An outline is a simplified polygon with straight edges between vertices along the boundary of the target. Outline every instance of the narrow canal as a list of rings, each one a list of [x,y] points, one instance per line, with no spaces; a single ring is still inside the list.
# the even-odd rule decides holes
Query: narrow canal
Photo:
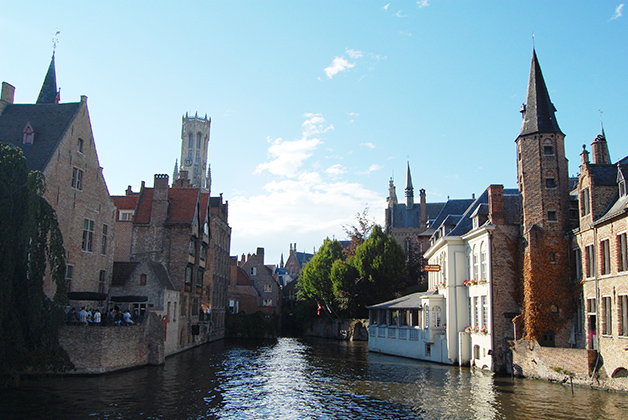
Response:
[[[258,343],[225,341],[211,344],[168,358],[164,366],[144,368],[96,377],[71,377],[30,379],[17,389],[0,389],[0,419],[393,419],[628,419],[628,395],[577,388],[537,381],[494,377],[486,373],[369,353],[366,343],[352,343],[313,339],[282,338],[272,342]]]

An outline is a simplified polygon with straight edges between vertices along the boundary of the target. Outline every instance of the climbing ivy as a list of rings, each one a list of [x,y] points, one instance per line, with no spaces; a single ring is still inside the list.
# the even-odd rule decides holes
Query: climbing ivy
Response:
[[[37,171],[30,172],[21,149],[6,145],[0,145],[0,223],[0,338],[0,382],[6,384],[19,378],[21,374],[31,372],[63,371],[72,367],[69,357],[58,342],[59,328],[63,321],[63,306],[67,300],[67,288],[65,280],[65,254],[62,235],[59,229],[55,212],[42,196],[45,190],[45,179],[42,173]],[[56,292],[52,300],[43,292],[44,277],[47,272],[56,286]]]

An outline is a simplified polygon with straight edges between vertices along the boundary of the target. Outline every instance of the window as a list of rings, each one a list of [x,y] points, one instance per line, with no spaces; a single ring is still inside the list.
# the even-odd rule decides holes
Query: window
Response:
[[[82,170],[77,168],[73,168],[72,179],[71,185],[72,187],[78,190],[82,190],[82,184],[83,172]]]
[[[103,255],[107,253],[107,242],[108,226],[105,224],[103,224],[102,236],[101,253]]]
[[[480,359],[480,346],[478,345],[474,345],[473,350],[474,359]]]
[[[79,138],[77,140],[77,152],[79,153],[83,153],[83,147],[84,143],[83,139]]]
[[[182,298],[180,308],[180,316],[183,317],[187,317],[187,309],[188,303],[187,296],[182,296]]]
[[[186,265],[185,278],[185,282],[187,285],[191,285],[192,279],[192,266],[188,265],[187,267]]]
[[[488,327],[488,307],[487,296],[482,295],[484,296],[481,296],[482,314],[482,326],[484,327]]]
[[[557,214],[556,210],[550,209],[552,210],[548,210],[547,217],[549,222],[556,222],[557,220]]]
[[[191,313],[192,316],[198,316],[199,314],[199,303],[198,298],[194,298],[192,302]]]
[[[400,325],[403,326],[407,326],[408,324],[408,310],[404,310],[406,309],[400,311]]]
[[[618,298],[618,336],[628,336],[628,295],[619,295]]]
[[[473,326],[479,326],[479,316],[478,297],[476,296],[474,297],[473,298],[473,314],[474,318],[473,319],[474,321]]]
[[[617,236],[617,247],[619,255],[618,262],[618,271],[628,271],[628,254],[627,241],[627,237],[626,233],[624,233]]]
[[[481,266],[481,271],[480,275],[481,279],[485,279],[488,277],[487,264],[487,252],[486,245],[483,241],[480,248],[481,252],[480,258]]]
[[[32,127],[28,121],[23,131],[23,144],[33,144],[34,142],[34,131]]]
[[[556,188],[556,185],[555,178],[552,176],[548,177],[546,177],[546,188]]]
[[[551,145],[545,145],[543,149],[544,153],[544,155],[548,156],[549,155],[554,155],[553,148]]]
[[[611,331],[611,319],[612,321],[611,315],[612,311],[611,296],[602,297],[601,314],[601,333],[604,335],[608,335],[612,334]]]
[[[588,299],[587,300],[587,313],[591,314],[595,314],[597,310],[596,305],[596,299],[594,298],[590,298]]]
[[[575,264],[575,272],[576,280],[578,281],[582,280],[582,264],[581,253],[580,249],[576,248],[573,252],[574,258],[573,260]]]
[[[590,212],[589,188],[586,188],[582,190],[581,195],[581,208],[582,216],[588,215]]]
[[[430,343],[426,343],[425,346],[425,355],[429,357],[431,356],[431,345]]]
[[[66,265],[66,269],[65,280],[66,278],[67,288],[68,292],[72,290],[73,269],[75,267],[72,265]]]
[[[197,135],[197,148],[200,149],[201,147],[201,145],[202,133],[198,132]]]
[[[134,211],[132,210],[120,210],[119,217],[119,221],[132,221],[134,213]]]
[[[255,276],[256,274],[256,267],[251,267],[250,272],[251,275]]]
[[[475,247],[474,246],[473,253],[473,278],[476,279],[478,278],[478,255],[477,255]]]
[[[167,312],[166,316],[169,320],[170,319],[171,307],[171,302],[169,302],[171,301],[167,302]]]
[[[192,237],[189,242],[189,255],[191,256],[195,256],[196,244],[194,239]]]
[[[147,275],[143,273],[141,274],[140,275],[139,283],[142,287],[143,286],[147,284]]]
[[[99,274],[99,293],[105,293],[106,272],[103,270],[101,270]]]
[[[595,254],[593,245],[590,245],[585,248],[586,253],[585,257],[586,269],[586,277],[593,277],[595,274]]]
[[[264,292],[268,293],[272,292],[272,284],[265,284],[264,287]]]
[[[83,237],[82,244],[82,251],[93,252],[93,241],[94,225],[94,221],[89,219],[84,219]]]
[[[201,246],[201,250],[199,258],[204,261],[206,260],[207,256],[207,252],[208,248],[206,244],[203,243]]]
[[[189,139],[188,146],[191,150],[194,146],[193,134],[189,133],[188,139]]]
[[[601,274],[603,275],[610,274],[611,270],[610,269],[610,249],[609,240],[603,240],[600,245],[601,259]]]
[[[203,285],[203,280],[204,272],[202,268],[199,268],[197,272],[196,285],[198,287],[202,287]]]
[[[273,306],[273,302],[272,299],[264,299],[263,302],[263,306]]]
[[[441,320],[442,315],[440,306],[435,306],[433,307],[433,311],[434,317],[433,315],[434,322],[434,326],[437,327],[441,327],[442,325],[442,318]]]

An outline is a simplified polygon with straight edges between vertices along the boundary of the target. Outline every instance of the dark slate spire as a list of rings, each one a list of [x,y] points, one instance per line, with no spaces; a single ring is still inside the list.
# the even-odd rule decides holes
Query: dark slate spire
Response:
[[[407,172],[407,179],[405,192],[406,198],[406,205],[408,209],[409,209],[413,208],[414,202],[414,198],[412,181],[409,163],[408,161]]]
[[[59,102],[59,94],[57,88],[56,78],[55,63],[55,57],[53,52],[51,61],[46,75],[37,100],[35,104],[55,104]]]
[[[520,136],[526,135],[539,132],[561,132],[556,120],[555,115],[556,110],[550,99],[549,95],[536,54],[534,49],[532,59],[526,100],[521,109],[523,119]]]

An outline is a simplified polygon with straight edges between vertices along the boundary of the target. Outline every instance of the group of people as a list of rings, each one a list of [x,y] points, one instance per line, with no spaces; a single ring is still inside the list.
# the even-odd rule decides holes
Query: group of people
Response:
[[[75,308],[71,308],[67,315],[67,322],[70,324],[99,325],[108,326],[133,325],[138,323],[142,320],[136,308],[132,316],[128,309],[123,312],[118,306],[114,306],[104,317],[98,309],[87,309],[83,307],[77,312]]]

